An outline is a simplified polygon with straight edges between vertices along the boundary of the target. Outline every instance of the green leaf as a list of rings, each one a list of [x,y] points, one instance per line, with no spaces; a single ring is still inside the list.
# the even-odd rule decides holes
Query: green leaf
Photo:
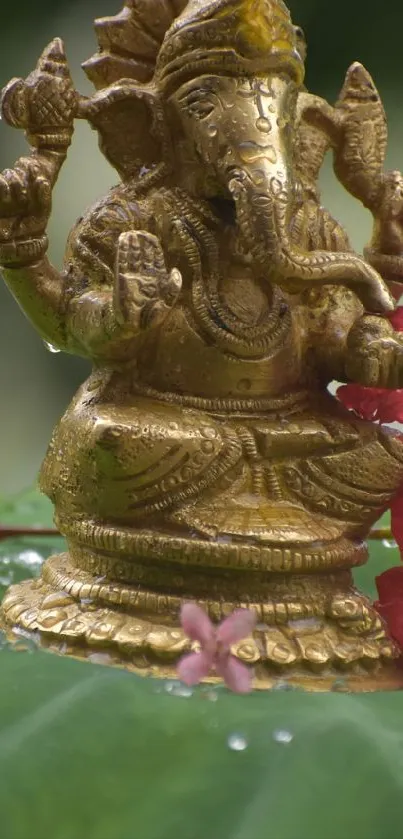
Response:
[[[315,694],[278,690],[239,698],[222,689],[200,689],[190,694],[175,684],[140,678],[125,671],[72,660],[40,651],[15,653],[5,646],[0,653],[0,757],[2,764],[0,791],[0,836],[4,839],[269,839],[401,839],[403,819],[403,705],[401,693],[350,695],[342,693]],[[398,561],[397,552],[376,542],[371,549],[371,563],[357,574],[368,589],[376,573]],[[18,524],[30,524],[37,513],[35,495],[28,502],[21,497],[15,510],[8,501],[8,510]],[[19,562],[20,542],[0,544],[1,556]],[[61,546],[52,540],[39,548],[33,540],[28,549],[45,555]],[[233,734],[247,747],[240,751],[231,750],[228,744]],[[290,743],[282,742],[277,731],[289,732]],[[11,566],[0,563],[0,574]]]
[[[33,488],[11,498],[0,495],[0,523],[3,525],[13,525],[18,526],[29,525],[35,527],[51,527],[53,523],[53,506],[47,497],[43,495]]]

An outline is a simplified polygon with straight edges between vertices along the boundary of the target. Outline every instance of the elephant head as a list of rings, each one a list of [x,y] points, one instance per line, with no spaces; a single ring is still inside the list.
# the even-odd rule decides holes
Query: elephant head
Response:
[[[187,0],[179,0],[179,12],[171,23],[154,58],[153,73],[140,85],[124,81],[130,99],[139,103],[142,115],[136,124],[146,126],[144,108],[152,114],[151,137],[142,132],[144,152],[148,156],[159,133],[161,159],[171,153],[171,162],[185,147],[188,164],[205,174],[205,197],[225,196],[232,201],[241,236],[259,272],[270,281],[293,293],[314,285],[341,284],[352,287],[368,310],[378,312],[393,309],[394,303],[380,275],[360,257],[352,253],[308,252],[291,240],[289,231],[299,198],[299,185],[294,158],[295,139],[298,122],[298,96],[303,91],[304,67],[302,41],[282,0]],[[87,108],[87,117],[96,124],[94,100]],[[130,7],[141,5],[142,0],[131,0]],[[98,98],[108,94],[102,90]]]

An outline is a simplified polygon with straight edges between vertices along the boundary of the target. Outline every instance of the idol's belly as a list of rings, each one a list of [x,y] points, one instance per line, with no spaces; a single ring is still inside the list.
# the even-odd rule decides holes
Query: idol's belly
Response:
[[[157,333],[150,336],[143,346],[138,367],[138,374],[143,384],[158,392],[205,398],[209,400],[262,400],[284,394],[304,386],[301,371],[301,351],[297,332],[290,315],[286,329],[277,328],[272,335],[269,331],[241,342],[232,333],[219,327],[209,335],[204,333],[202,325],[196,325],[182,308],[171,313]]]

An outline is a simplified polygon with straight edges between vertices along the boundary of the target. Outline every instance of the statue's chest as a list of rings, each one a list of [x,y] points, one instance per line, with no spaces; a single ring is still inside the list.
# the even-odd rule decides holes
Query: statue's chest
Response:
[[[220,237],[220,268],[217,283],[217,290],[219,298],[224,307],[242,323],[251,327],[261,325],[267,318],[272,306],[272,290],[268,282],[258,277],[252,269],[251,261],[242,251],[235,233],[229,232]]]
[[[270,310],[270,288],[265,289],[253,276],[247,266],[240,265],[235,262],[226,266],[218,282],[218,294],[222,303],[239,321],[247,326],[257,326],[267,318]]]

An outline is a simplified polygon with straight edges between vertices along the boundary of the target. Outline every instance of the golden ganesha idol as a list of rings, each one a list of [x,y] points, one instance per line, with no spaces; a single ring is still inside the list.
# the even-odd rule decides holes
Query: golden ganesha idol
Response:
[[[255,687],[268,687],[280,677],[312,689],[325,689],[342,673],[350,689],[403,686],[396,647],[375,607],[353,587],[352,570],[367,560],[366,535],[403,483],[403,442],[397,435],[346,410],[327,390],[333,379],[384,388],[403,387],[403,342],[388,320],[402,278],[399,173],[384,173],[386,122],[380,98],[365,68],[352,65],[335,108],[304,87],[305,39],[280,0],[128,0],[120,14],[95,22],[100,51],[83,65],[97,92],[85,99],[73,87],[61,40],[52,41],[28,80],[13,79],[3,91],[2,112],[8,123],[25,130],[31,151],[0,176],[0,262],[7,285],[44,340],[65,351],[92,359],[93,372],[56,428],[42,469],[41,488],[55,504],[57,526],[67,539],[68,552],[46,561],[40,579],[11,587],[2,603],[2,622],[35,632],[53,649],[82,657],[104,649],[112,662],[149,674],[172,675],[181,655],[192,647],[178,621],[182,604],[194,600],[217,622],[241,606],[255,612],[257,627],[231,650],[239,660],[255,665]],[[120,174],[120,183],[84,214],[70,235],[61,274],[48,262],[46,232],[53,188],[71,142],[75,118],[86,119],[98,133],[101,151]],[[316,181],[327,149],[333,148],[335,171],[343,185],[373,212],[376,227],[365,259],[353,252],[346,233],[321,204]]]

